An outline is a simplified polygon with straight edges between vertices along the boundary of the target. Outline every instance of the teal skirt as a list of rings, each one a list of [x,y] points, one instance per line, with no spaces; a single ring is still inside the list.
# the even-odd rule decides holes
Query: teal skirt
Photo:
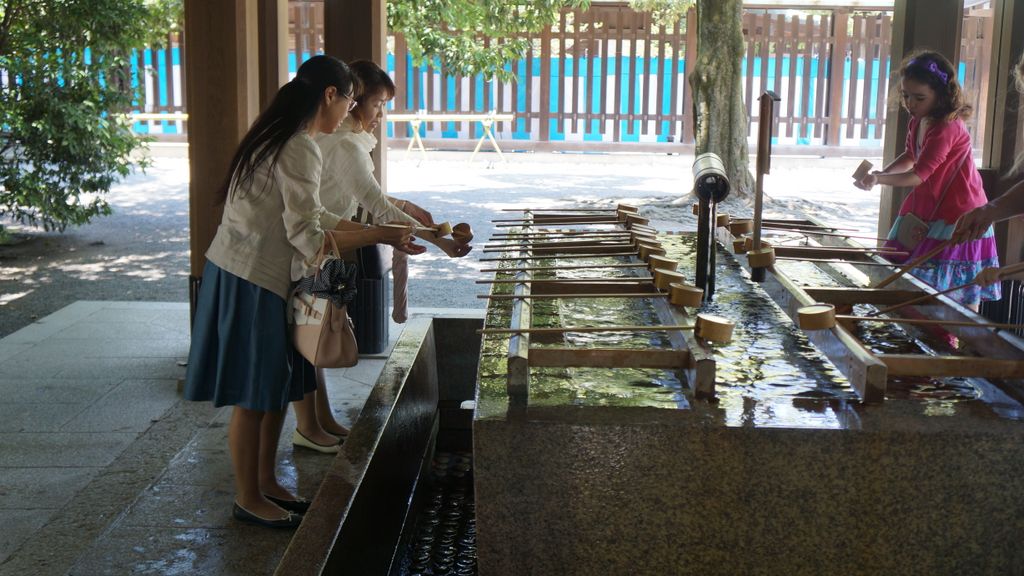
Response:
[[[255,411],[283,411],[289,402],[299,400],[316,387],[315,370],[295,349],[291,342],[287,316],[287,302],[278,295],[225,271],[208,261],[205,267],[192,328],[191,346],[186,374],[184,396],[188,400],[213,402],[215,406],[235,405]]]

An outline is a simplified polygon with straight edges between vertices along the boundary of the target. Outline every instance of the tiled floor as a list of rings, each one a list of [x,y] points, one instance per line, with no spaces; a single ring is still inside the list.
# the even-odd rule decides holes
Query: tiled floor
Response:
[[[229,519],[233,493],[226,433],[230,410],[181,400],[178,389],[188,351],[188,305],[184,303],[78,302],[0,340],[0,526],[0,575],[81,574],[271,574],[291,534],[241,525]],[[383,356],[362,359],[356,367],[328,372],[332,405],[341,421],[353,422],[386,360]],[[292,448],[289,439],[295,423],[289,413],[279,452],[279,474],[284,484],[311,498],[332,457]],[[390,335],[394,343],[402,327],[393,323]]]

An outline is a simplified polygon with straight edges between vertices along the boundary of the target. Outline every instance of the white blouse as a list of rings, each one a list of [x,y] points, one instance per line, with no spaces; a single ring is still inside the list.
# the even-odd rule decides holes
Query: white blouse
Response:
[[[299,132],[285,144],[272,171],[267,162],[257,168],[249,185],[244,188],[233,188],[226,203],[222,219],[205,257],[222,269],[287,299],[292,281],[301,278],[323,244],[325,231],[337,227],[340,217],[326,210],[319,198],[321,159],[319,148],[306,132]]]
[[[418,222],[397,208],[383,192],[374,175],[374,167],[370,153],[378,143],[373,133],[352,130],[356,125],[355,119],[349,116],[333,134],[321,134],[316,137],[323,159],[323,172],[321,176],[321,199],[329,211],[345,219],[350,219],[356,215],[359,206],[374,217],[375,222],[382,223],[399,221],[414,224]]]

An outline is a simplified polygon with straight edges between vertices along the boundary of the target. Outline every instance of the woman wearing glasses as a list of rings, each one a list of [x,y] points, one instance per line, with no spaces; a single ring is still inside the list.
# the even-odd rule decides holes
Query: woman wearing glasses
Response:
[[[413,203],[385,195],[374,175],[374,166],[370,154],[378,142],[373,132],[381,122],[387,102],[394,97],[396,88],[389,75],[372,61],[357,61],[350,64],[351,70],[361,85],[360,95],[350,114],[334,133],[321,133],[316,139],[323,157],[320,194],[325,208],[347,220],[354,218],[360,210],[372,217],[374,222],[396,222],[434,226],[432,214]],[[318,368],[315,400],[296,403],[297,429],[292,438],[295,444],[327,453],[338,452],[338,444],[349,432],[335,419],[326,394],[323,371]],[[448,238],[438,237],[428,232],[421,232],[416,235],[435,245],[451,257],[462,257],[469,253],[471,247]],[[396,255],[401,259],[407,254],[421,254],[426,247],[411,244],[398,249],[405,253]],[[333,441],[327,445],[318,439],[315,447],[304,441],[312,436],[322,439],[328,433]],[[396,317],[396,321],[403,322],[405,317]]]
[[[276,528],[296,527],[309,503],[297,497],[279,483],[276,476],[276,451],[287,405],[315,389],[315,370],[293,349],[288,330],[288,300],[293,281],[298,280],[331,234],[339,245],[349,249],[380,242],[401,246],[409,241],[412,228],[367,227],[342,219],[324,209],[319,198],[321,156],[312,136],[333,132],[348,113],[353,101],[354,79],[345,63],[327,56],[316,56],[304,62],[295,78],[280,89],[267,109],[256,119],[236,151],[220,196],[225,211],[208,252],[194,320],[185,388],[186,399],[234,406],[228,436],[236,493],[232,516],[241,521]]]

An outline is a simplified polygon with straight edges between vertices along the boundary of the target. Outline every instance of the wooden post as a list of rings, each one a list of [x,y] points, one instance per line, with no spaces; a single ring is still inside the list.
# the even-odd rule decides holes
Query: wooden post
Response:
[[[325,53],[347,62],[358,60],[371,60],[383,68],[386,64],[386,7],[385,0],[324,0],[324,35]],[[371,154],[374,165],[375,175],[380,184],[382,191],[386,192],[386,122],[382,122],[375,132],[378,144]],[[404,90],[406,86],[398,85],[397,90]],[[405,64],[396,62],[396,67]]]
[[[998,176],[1002,176],[1013,164],[1017,154],[1024,153],[1016,148],[1021,132],[1021,106],[1024,102],[1014,86],[1011,70],[1024,51],[1024,6],[1014,0],[994,0],[993,5],[994,37],[989,75],[990,79],[986,101],[990,114],[981,120],[986,121],[983,164]],[[1024,226],[1018,218],[1007,223],[1005,236],[997,227],[997,237],[1000,241],[1000,259],[1005,264],[1015,263],[1024,260]],[[994,190],[987,190],[992,197],[1002,194],[1014,179],[997,184]]]
[[[260,110],[266,109],[280,87],[288,81],[288,0],[258,0],[259,59],[260,57],[259,78]]]
[[[193,309],[205,261],[205,253],[213,239],[221,218],[222,208],[217,205],[216,193],[224,183],[234,151],[259,110],[257,30],[257,0],[224,0],[216,2],[205,0],[186,0],[184,5],[185,25],[185,44],[186,108],[189,113],[188,137],[190,166],[189,204],[190,208],[190,299]]]
[[[846,56],[849,40],[847,32],[849,13],[847,9],[838,9],[833,11],[833,38],[830,65],[830,77],[828,107],[826,115],[829,119],[828,130],[824,144],[831,146],[838,146],[840,129],[842,124],[842,99]]]
[[[551,35],[551,27],[547,26],[541,31],[540,42],[540,56],[539,105],[538,115],[539,123],[539,140],[545,142],[550,140],[550,125],[551,113],[550,109],[551,99]],[[563,87],[560,82],[558,92],[559,98],[563,101],[562,92]],[[556,108],[561,111],[562,106],[560,101]],[[560,69],[560,75],[564,74],[564,70]],[[492,82],[498,82],[495,77]]]
[[[907,55],[917,49],[926,47],[941,53],[954,63],[959,62],[960,44],[964,4],[963,0],[895,0],[891,57],[893,75],[890,82],[898,82],[897,72],[901,62]],[[904,150],[909,118],[902,106],[897,114],[887,114],[883,147],[883,165],[887,165]],[[902,203],[911,190],[906,188],[897,188],[882,186],[879,214],[878,229],[883,236],[890,229]]]
[[[696,12],[695,7],[690,7],[687,12],[686,20],[685,59],[684,77],[688,78],[697,60],[697,35]],[[681,113],[683,118],[683,130],[679,142],[694,143],[695,112],[692,105],[693,100],[688,83],[683,83],[683,96]],[[673,87],[672,94],[676,95],[675,84],[675,79],[678,75],[678,70],[673,70]],[[680,59],[676,51],[674,55],[677,64]],[[682,22],[677,22],[676,27],[682,26]],[[674,50],[678,50],[677,43]]]

